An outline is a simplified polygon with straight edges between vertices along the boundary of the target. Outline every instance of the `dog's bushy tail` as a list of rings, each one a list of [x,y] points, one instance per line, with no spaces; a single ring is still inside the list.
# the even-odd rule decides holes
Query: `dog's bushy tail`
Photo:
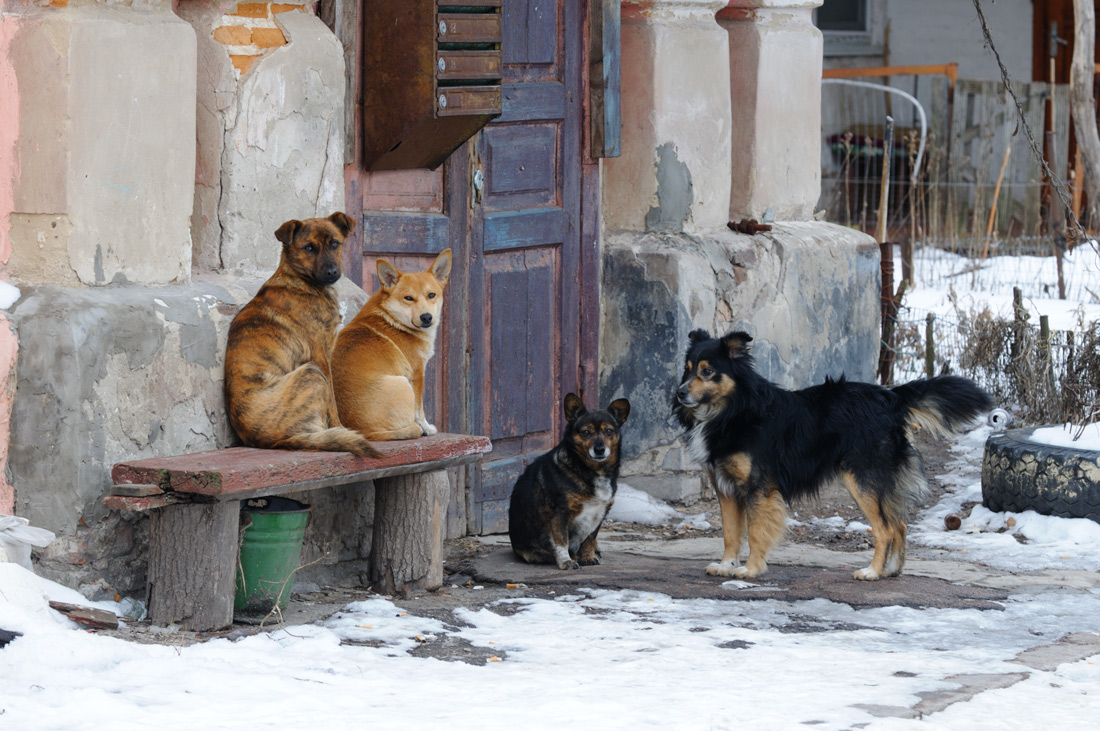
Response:
[[[311,451],[337,451],[348,452],[362,457],[381,458],[382,454],[370,444],[368,440],[359,433],[345,427],[332,427],[321,431],[296,435],[282,439],[273,446],[280,449],[293,449]]]
[[[895,386],[892,390],[900,399],[903,407],[908,409],[909,415],[915,424],[939,436],[943,436],[964,431],[979,415],[992,409],[994,404],[990,395],[970,380],[959,376],[945,375]]]

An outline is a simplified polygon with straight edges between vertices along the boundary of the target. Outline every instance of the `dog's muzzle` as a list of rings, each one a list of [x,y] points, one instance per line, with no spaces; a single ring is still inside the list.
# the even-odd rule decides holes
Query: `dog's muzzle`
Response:
[[[429,313],[424,313],[419,316],[419,326],[423,328],[430,327],[433,322],[433,315]]]
[[[683,406],[690,407],[697,405],[697,403],[691,396],[685,384],[677,390],[676,397],[677,401]]]
[[[603,443],[597,443],[589,451],[590,458],[597,462],[601,462],[605,460],[610,456],[611,452]]]

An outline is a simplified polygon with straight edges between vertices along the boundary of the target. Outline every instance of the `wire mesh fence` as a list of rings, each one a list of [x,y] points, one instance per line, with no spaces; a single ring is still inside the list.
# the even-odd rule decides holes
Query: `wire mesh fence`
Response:
[[[972,379],[992,394],[999,407],[1009,411],[1020,424],[1063,423],[1086,424],[1100,419],[1100,322],[1087,323],[1081,330],[1049,330],[1042,317],[1035,319],[1017,288],[1012,319],[993,315],[988,309],[968,310],[958,307],[948,316],[902,305],[891,324],[893,336],[887,346],[894,358],[893,379],[897,382],[946,373],[955,373]]]
[[[1066,251],[1065,213],[1020,130],[1017,111],[1001,82],[957,80],[935,75],[894,74],[874,83],[825,78],[822,88],[822,194],[818,204],[828,221],[874,233],[885,157],[890,156],[886,229],[889,240],[904,246],[929,245],[975,260],[998,255],[1056,256]],[[1013,84],[1029,126],[1044,138],[1044,157],[1060,180],[1072,179],[1068,151],[1069,129],[1069,94],[1066,86],[1038,82]],[[895,138],[890,150],[885,150],[883,129],[888,115],[895,120]]]
[[[889,73],[884,84],[825,81],[822,90],[822,194],[819,205],[829,221],[875,233],[882,185],[887,185],[886,232],[892,245],[883,246],[884,280],[895,285],[884,290],[879,380],[888,384],[946,372],[964,375],[978,382],[1020,423],[1087,423],[1100,419],[1100,322],[1091,321],[1079,303],[1075,324],[1053,331],[1029,309],[1028,298],[1100,304],[1100,280],[1094,261],[1069,248],[1064,234],[1065,212],[1019,128],[1019,115],[1002,83],[959,80],[939,69],[930,76]],[[1041,83],[1012,85],[1029,128],[1043,131],[1043,156],[1059,180],[1070,180],[1068,88]],[[908,303],[905,288],[949,291],[952,303],[949,313],[921,309]],[[1000,316],[981,303],[1013,294],[1011,314]],[[893,119],[894,142],[886,149],[886,117]],[[1074,206],[1081,205],[1080,189],[1074,188]]]

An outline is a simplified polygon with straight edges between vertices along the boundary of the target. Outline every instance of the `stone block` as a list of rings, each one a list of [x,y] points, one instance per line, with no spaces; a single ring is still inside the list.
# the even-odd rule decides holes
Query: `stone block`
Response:
[[[114,463],[221,448],[237,443],[224,413],[223,380],[225,344],[231,319],[262,283],[259,279],[242,281],[211,277],[203,281],[170,286],[69,289],[48,285],[26,288],[8,315],[19,342],[11,417],[11,435],[8,468],[16,513],[57,534],[58,539],[41,553],[42,575],[72,586],[102,578],[123,592],[143,586],[147,517],[106,511],[99,503],[111,483],[110,470]],[[318,515],[331,516],[342,525],[364,511],[352,491],[321,491],[315,504]],[[358,531],[315,544],[315,553],[334,563],[362,546]],[[366,301],[365,293],[345,278],[336,283],[346,323]],[[323,501],[350,501],[326,509]]]

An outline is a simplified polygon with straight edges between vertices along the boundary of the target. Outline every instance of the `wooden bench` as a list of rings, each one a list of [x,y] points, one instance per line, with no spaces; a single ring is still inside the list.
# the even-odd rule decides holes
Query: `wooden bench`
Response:
[[[112,470],[113,489],[101,502],[111,510],[150,511],[148,602],[151,622],[162,627],[177,622],[184,630],[203,631],[220,629],[232,624],[239,531],[240,499],[276,494],[283,495],[371,480],[375,486],[375,517],[369,566],[373,588],[383,594],[440,587],[442,580],[443,545],[449,490],[447,468],[480,460],[492,447],[487,437],[439,434],[414,440],[375,443],[383,458],[371,460],[346,453],[273,450],[240,447],[116,464]]]

